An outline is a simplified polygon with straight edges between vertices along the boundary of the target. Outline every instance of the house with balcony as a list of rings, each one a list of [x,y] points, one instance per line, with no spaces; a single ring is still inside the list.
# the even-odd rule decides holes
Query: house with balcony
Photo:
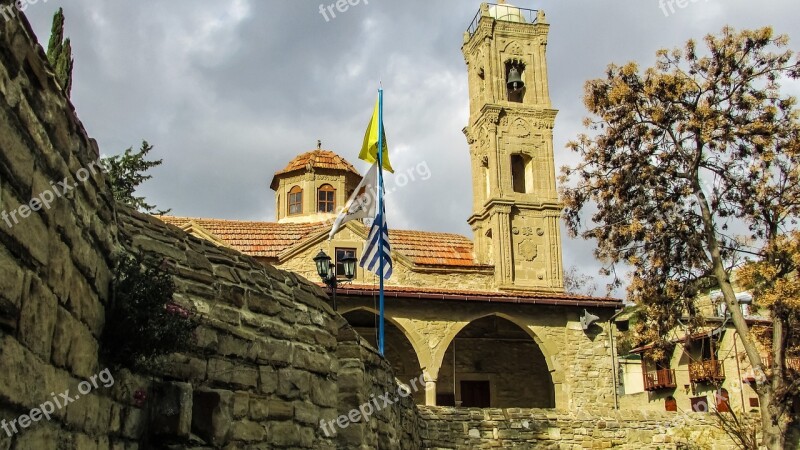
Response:
[[[734,327],[720,293],[713,291],[698,300],[699,309],[705,316],[706,326],[692,331],[675,329],[667,339],[673,346],[666,359],[657,360],[653,357],[656,348],[654,344],[643,345],[620,355],[618,364],[619,400],[621,407],[657,410],[705,412],[715,408],[721,412],[731,409],[749,411],[759,408],[758,397],[754,389],[755,378],[740,337]],[[771,327],[771,321],[768,317],[760,316],[751,308],[752,296],[747,292],[739,292],[737,297],[749,327]],[[788,358],[786,368],[800,377],[800,358]],[[762,357],[767,365],[772,364],[768,348],[762,350]],[[626,320],[624,314],[618,320]]]

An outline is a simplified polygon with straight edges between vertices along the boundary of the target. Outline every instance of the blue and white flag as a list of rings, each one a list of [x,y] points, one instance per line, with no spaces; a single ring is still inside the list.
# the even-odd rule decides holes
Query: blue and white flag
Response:
[[[380,267],[381,254],[385,257],[383,279],[390,279],[392,271],[391,251],[385,217],[385,209],[382,209],[373,222],[368,236],[366,241],[366,245],[359,266],[379,275]]]

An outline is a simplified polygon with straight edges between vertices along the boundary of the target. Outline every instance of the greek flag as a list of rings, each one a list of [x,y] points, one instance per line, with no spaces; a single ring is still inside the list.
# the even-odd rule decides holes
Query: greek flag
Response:
[[[359,266],[379,275],[380,269],[380,261],[381,257],[385,258],[384,263],[384,270],[383,279],[390,279],[392,272],[391,250],[388,235],[388,230],[385,219],[385,211],[383,208],[380,213],[375,217],[366,241],[366,245]]]

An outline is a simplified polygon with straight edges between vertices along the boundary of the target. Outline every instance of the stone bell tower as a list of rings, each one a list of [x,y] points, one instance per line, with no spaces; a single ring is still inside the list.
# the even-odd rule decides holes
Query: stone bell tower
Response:
[[[464,131],[470,146],[473,187],[473,214],[468,220],[474,231],[476,257],[479,263],[495,265],[496,285],[501,289],[519,289],[563,292],[563,273],[559,221],[562,210],[556,189],[553,144],[553,128],[557,111],[552,108],[549,94],[546,60],[546,46],[549,29],[544,12],[524,9],[505,4],[491,5],[482,3],[478,14],[465,35],[462,50],[468,69],[470,104],[469,124]]]

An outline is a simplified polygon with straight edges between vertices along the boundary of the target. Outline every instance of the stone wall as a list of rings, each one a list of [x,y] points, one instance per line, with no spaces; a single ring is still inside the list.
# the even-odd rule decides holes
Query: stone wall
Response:
[[[424,384],[419,381],[412,383],[404,379],[396,380],[387,362],[350,327],[344,327],[340,330],[337,354],[340,366],[338,383],[339,389],[339,409],[341,414],[347,414],[362,407],[367,411],[366,404],[371,404],[375,411],[368,420],[360,419],[342,429],[337,427],[339,448],[354,449],[392,449],[417,450],[422,448],[420,433],[422,423],[414,403],[414,393],[424,389]],[[399,388],[398,382],[404,383],[405,388]]]
[[[76,393],[78,384],[104,369],[98,358],[98,339],[104,327],[104,307],[109,296],[110,258],[115,230],[111,197],[101,172],[94,163],[100,155],[96,144],[88,135],[76,117],[70,103],[58,87],[41,47],[35,45],[35,38],[26,20],[0,20],[0,215],[0,314],[0,420],[7,429],[0,430],[0,449],[111,448],[120,449],[132,446],[133,437],[128,423],[136,421],[138,409],[116,391],[100,386],[64,408],[54,408],[49,421],[42,417],[41,411],[32,415],[39,420],[32,423],[20,417],[69,389],[71,399]]]
[[[546,449],[585,449],[608,448],[633,449],[665,449],[688,448],[719,450],[731,450],[736,448],[733,443],[724,433],[713,426],[710,416],[700,413],[688,414],[606,410],[584,411],[565,411],[541,409],[476,409],[421,406],[420,411],[426,426],[423,430],[423,441],[426,449],[445,450],[469,450],[481,448]]]
[[[154,218],[115,204],[97,161],[99,152],[60,89],[26,20],[20,17],[0,22],[0,211],[0,276],[0,450],[46,449],[231,448],[366,448],[361,442],[402,442],[414,449],[418,423],[415,409],[407,402],[393,402],[360,427],[358,437],[325,434],[319,421],[335,419],[374,394],[397,390],[388,364],[357,339],[345,321],[331,310],[324,293],[315,284],[235,252],[193,237]],[[201,324],[195,333],[196,345],[190,353],[169,356],[149,374],[134,374],[127,370],[109,371],[99,357],[106,307],[113,298],[111,290],[113,255],[120,251],[144,253],[160,262],[173,276],[176,286],[174,301],[195,313]],[[71,401],[44,415],[41,411],[68,390]],[[90,392],[77,394],[82,382],[93,379],[96,385]],[[59,188],[58,181],[71,187]]]

